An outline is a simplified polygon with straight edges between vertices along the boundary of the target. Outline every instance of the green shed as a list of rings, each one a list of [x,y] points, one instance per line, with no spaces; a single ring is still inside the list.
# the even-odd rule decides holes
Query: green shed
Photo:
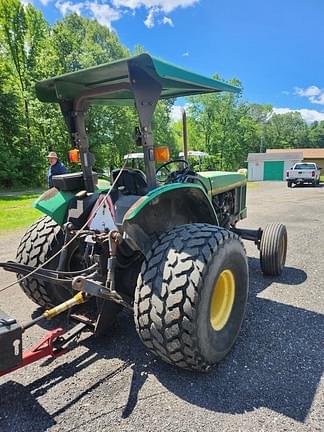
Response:
[[[280,181],[284,179],[284,161],[264,161],[264,173],[263,180],[280,180]]]

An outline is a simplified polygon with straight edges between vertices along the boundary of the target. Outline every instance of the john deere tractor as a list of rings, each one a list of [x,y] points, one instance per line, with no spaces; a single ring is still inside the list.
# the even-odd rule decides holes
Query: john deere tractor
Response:
[[[238,335],[245,313],[249,282],[247,256],[241,239],[254,241],[260,252],[261,271],[266,275],[280,275],[285,264],[287,245],[287,234],[284,224],[272,224],[257,230],[237,228],[237,223],[246,216],[246,177],[237,173],[212,171],[196,173],[185,158],[170,161],[167,147],[154,147],[152,136],[151,119],[159,99],[225,91],[235,93],[241,91],[237,87],[187,71],[145,54],[52,78],[35,84],[37,96],[41,102],[59,104],[75,150],[79,153],[82,172],[52,177],[54,186],[37,200],[35,207],[45,214],[30,227],[22,239],[17,252],[16,262],[4,263],[3,267],[18,274],[21,287],[28,297],[40,306],[58,311],[77,295],[83,312],[93,323],[95,332],[102,333],[109,329],[122,309],[126,308],[133,313],[137,333],[146,347],[165,361],[182,368],[204,371],[220,361],[229,351]],[[97,187],[97,175],[93,170],[95,160],[89,149],[85,124],[87,110],[91,104],[123,104],[134,105],[138,113],[139,125],[136,131],[136,141],[144,155],[145,172],[124,166],[112,172],[111,186],[104,190]]]

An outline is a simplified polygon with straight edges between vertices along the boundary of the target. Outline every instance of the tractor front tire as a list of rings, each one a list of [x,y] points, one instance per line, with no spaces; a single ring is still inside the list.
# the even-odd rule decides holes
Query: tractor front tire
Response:
[[[248,292],[248,268],[245,250],[241,241],[237,235],[225,229],[211,225],[199,223],[179,226],[159,237],[144,260],[135,293],[134,313],[137,332],[145,346],[165,361],[179,367],[192,370],[205,371],[225,357],[236,340],[244,317]]]
[[[261,269],[264,275],[277,276],[281,274],[285,264],[287,251],[287,231],[285,225],[278,223],[271,223],[266,226],[262,234],[260,245],[260,259]]]
[[[43,216],[31,225],[22,238],[17,251],[16,260],[19,263],[31,266],[36,267],[44,263],[56,253],[58,252],[63,245],[64,239],[63,232],[60,226],[54,220],[47,216]],[[21,281],[20,285],[25,294],[35,303],[43,307],[49,307],[61,303],[71,297],[71,293],[67,290],[59,286],[30,277]],[[58,266],[59,256],[57,256],[45,268],[54,269]],[[21,277],[18,274],[18,279]]]

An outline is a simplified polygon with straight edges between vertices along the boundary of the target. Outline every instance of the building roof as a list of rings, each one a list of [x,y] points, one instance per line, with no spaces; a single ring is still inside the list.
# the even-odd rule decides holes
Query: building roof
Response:
[[[303,160],[303,153],[300,151],[296,151],[292,152],[283,152],[279,151],[279,152],[256,153],[249,153],[248,156],[247,161],[250,162],[257,162],[270,161],[279,160],[294,161],[299,162]]]
[[[296,149],[267,149],[266,152],[269,153],[290,153],[290,154],[298,152],[302,152],[303,156],[303,159],[324,159],[324,148],[300,148]]]
[[[58,76],[36,83],[36,94],[39,100],[43,102],[50,102],[71,101],[75,99],[86,91],[95,91],[101,89],[102,91],[100,95],[97,94],[91,98],[91,103],[129,104],[133,104],[134,100],[130,79],[130,70],[135,68],[144,72],[161,85],[162,89],[160,98],[171,98],[190,95],[226,91],[234,93],[238,93],[242,90],[235,86],[197,74],[153,57],[147,54],[140,54],[140,55],[104,64]],[[124,88],[112,92],[106,92],[103,90],[119,83]]]

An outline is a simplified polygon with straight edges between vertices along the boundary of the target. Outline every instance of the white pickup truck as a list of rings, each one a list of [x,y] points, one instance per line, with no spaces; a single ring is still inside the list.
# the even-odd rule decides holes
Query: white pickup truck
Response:
[[[288,187],[292,187],[293,184],[300,184],[309,183],[315,185],[320,183],[320,168],[314,163],[310,163],[302,162],[300,163],[296,163],[291,169],[286,171],[286,178]]]

